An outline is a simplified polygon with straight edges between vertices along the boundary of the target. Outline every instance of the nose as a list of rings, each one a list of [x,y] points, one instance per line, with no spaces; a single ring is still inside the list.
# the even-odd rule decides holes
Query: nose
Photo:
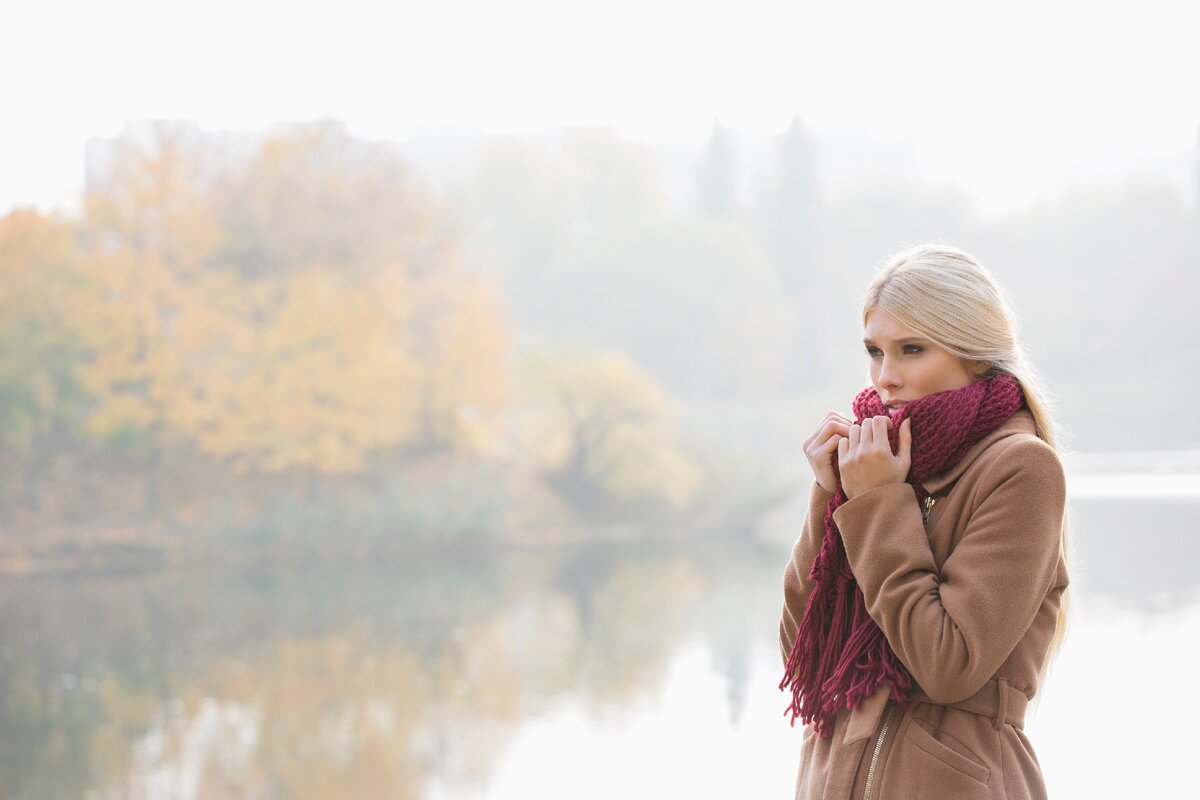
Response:
[[[882,359],[878,376],[878,382],[881,387],[891,391],[900,387],[901,383],[899,374],[895,369],[891,360],[885,354]]]

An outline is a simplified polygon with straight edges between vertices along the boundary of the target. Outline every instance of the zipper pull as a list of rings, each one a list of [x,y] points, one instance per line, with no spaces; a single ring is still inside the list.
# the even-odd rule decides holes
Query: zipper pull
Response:
[[[923,522],[927,524],[932,507],[936,501],[932,495],[926,498],[923,504],[923,509],[922,514],[923,518]]]

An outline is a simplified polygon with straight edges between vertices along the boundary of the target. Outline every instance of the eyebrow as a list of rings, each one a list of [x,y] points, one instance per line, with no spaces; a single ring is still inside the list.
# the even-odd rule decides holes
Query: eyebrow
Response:
[[[920,337],[903,337],[905,338],[896,339],[895,344],[901,344],[917,342],[924,343],[927,341]],[[862,343],[869,345],[874,345],[875,343],[870,338],[864,338]]]

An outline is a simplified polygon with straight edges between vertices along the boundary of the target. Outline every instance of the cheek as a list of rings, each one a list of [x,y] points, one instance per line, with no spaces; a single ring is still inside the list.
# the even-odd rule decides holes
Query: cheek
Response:
[[[931,361],[927,359],[922,359],[922,363],[914,364],[909,371],[909,377],[910,383],[919,388],[924,389],[930,384],[932,378],[936,376],[939,371]]]
[[[922,385],[925,394],[957,388],[962,385],[959,379],[959,370],[956,363],[944,358],[926,358],[920,367],[916,378]]]

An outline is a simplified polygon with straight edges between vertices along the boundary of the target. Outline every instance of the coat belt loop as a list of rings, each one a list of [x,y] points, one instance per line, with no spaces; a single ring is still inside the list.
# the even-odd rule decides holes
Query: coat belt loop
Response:
[[[998,699],[998,707],[996,715],[994,719],[994,730],[1000,730],[1005,723],[1008,707],[1008,694],[1009,688],[1007,678],[1003,677],[997,679]]]

